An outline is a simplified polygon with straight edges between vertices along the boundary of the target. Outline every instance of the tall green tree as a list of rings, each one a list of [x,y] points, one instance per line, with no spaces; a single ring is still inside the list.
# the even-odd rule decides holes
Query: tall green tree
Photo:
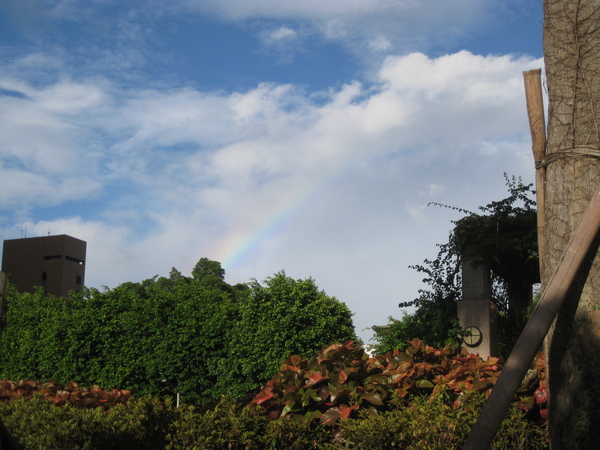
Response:
[[[210,260],[210,259],[203,257],[198,262],[192,270],[192,277],[196,280],[204,280],[216,278],[224,282],[225,275],[225,271],[219,262]]]

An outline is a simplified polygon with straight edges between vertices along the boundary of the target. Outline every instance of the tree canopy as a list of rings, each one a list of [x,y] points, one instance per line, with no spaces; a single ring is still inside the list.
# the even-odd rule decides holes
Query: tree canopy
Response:
[[[346,305],[320,290],[313,279],[296,280],[286,276],[285,272],[281,271],[265,281],[263,285],[254,280],[249,283],[248,295],[238,306],[238,321],[231,340],[231,349],[236,366],[236,372],[223,371],[237,379],[225,382],[246,393],[258,388],[277,371],[283,358],[293,354],[305,356],[312,355],[317,351],[334,342],[344,342],[343,338],[356,339],[352,321],[352,314]]]
[[[315,353],[328,344],[355,338],[352,315],[345,304],[319,290],[313,279],[295,280],[281,272],[266,280],[263,285],[254,280],[247,284],[231,286],[224,279],[225,272],[217,262],[202,257],[188,278],[173,268],[168,277],[155,277],[139,282],[126,282],[113,289],[86,289],[67,298],[56,298],[38,290],[35,294],[19,293],[11,286],[7,294],[9,305],[6,326],[0,345],[0,377],[8,379],[54,379],[60,382],[74,381],[82,385],[98,385],[104,388],[131,389],[135,395],[170,395],[180,393],[184,401],[203,404],[218,400],[223,393],[239,397],[254,392],[275,373],[283,359],[293,353],[304,354]]]

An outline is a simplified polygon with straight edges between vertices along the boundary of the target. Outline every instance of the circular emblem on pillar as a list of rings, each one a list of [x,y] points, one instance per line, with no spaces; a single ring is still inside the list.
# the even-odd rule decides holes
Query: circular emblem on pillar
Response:
[[[463,341],[467,346],[472,347],[476,347],[481,344],[483,339],[483,335],[480,329],[474,326],[470,326],[464,329],[462,337]]]

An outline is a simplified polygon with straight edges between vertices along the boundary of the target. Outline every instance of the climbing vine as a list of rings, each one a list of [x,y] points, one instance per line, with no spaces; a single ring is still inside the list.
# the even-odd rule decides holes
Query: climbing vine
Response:
[[[390,323],[375,335],[377,351],[388,351],[395,347],[404,348],[406,340],[420,338],[430,345],[439,346],[459,341],[460,328],[456,316],[456,301],[462,298],[461,253],[466,247],[475,245],[480,255],[489,262],[492,282],[492,300],[496,303],[498,314],[498,346],[501,354],[508,354],[527,320],[527,316],[532,300],[532,284],[539,282],[539,266],[537,250],[536,209],[531,184],[526,185],[517,177],[504,175],[509,195],[505,198],[480,207],[477,213],[460,208],[436,203],[431,205],[452,209],[466,215],[462,218],[452,222],[454,226],[447,243],[438,245],[439,250],[436,258],[410,267],[425,275],[423,281],[428,287],[419,291],[419,296],[415,300],[399,303],[400,308],[413,307],[415,311],[399,320],[390,318]]]

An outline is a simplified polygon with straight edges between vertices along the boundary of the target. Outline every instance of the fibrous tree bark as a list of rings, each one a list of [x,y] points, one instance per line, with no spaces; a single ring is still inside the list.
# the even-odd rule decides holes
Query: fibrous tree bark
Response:
[[[549,103],[546,167],[545,230],[545,250],[543,284],[548,282],[589,202],[600,187],[600,0],[544,0],[544,51]],[[600,287],[600,239],[597,235],[566,297],[546,340],[549,391],[550,435],[552,449],[595,448],[597,439],[597,419],[600,413],[600,385],[597,380],[600,369]]]

